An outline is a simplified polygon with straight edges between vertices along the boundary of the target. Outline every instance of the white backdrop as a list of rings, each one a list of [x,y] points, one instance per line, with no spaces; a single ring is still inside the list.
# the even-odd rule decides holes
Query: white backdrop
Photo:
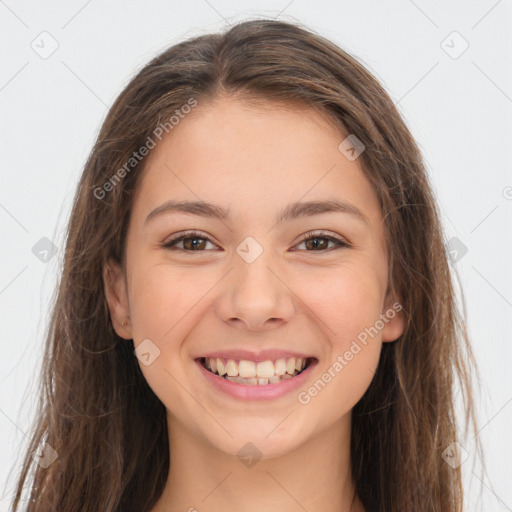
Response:
[[[2,337],[0,361],[0,511],[7,511],[16,474],[10,470],[23,449],[35,404],[42,340],[47,325],[48,307],[62,256],[63,234],[77,180],[107,109],[136,70],[162,49],[191,36],[220,29],[230,23],[258,16],[298,21],[329,38],[360,59],[383,84],[400,109],[425,156],[437,194],[457,270],[466,294],[468,323],[482,377],[479,435],[485,449],[488,474],[469,460],[462,464],[469,500],[466,510],[498,512],[512,510],[512,443],[510,433],[512,422],[512,342],[512,165],[511,147],[512,137],[512,4],[511,0],[451,1],[403,0],[371,1],[287,0],[275,1],[193,0],[187,2],[70,0],[66,2],[0,0],[0,88],[1,152],[0,224],[3,242],[0,270],[0,302]]]

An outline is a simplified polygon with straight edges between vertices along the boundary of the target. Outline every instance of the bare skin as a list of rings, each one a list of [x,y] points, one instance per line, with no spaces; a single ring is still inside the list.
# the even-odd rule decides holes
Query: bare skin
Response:
[[[161,352],[149,366],[139,363],[147,382],[167,408],[171,467],[163,494],[151,512],[205,511],[212,512],[231,510],[297,512],[322,510],[326,512],[364,512],[351,478],[350,453],[351,410],[369,386],[377,366],[383,342],[394,342],[405,328],[401,313],[394,314],[364,346],[344,363],[341,371],[333,371],[333,362],[348,352],[359,334],[385,316],[397,299],[386,294],[388,262],[381,210],[375,193],[356,160],[351,161],[337,149],[344,136],[327,117],[311,109],[291,109],[271,103],[249,104],[232,97],[222,97],[200,105],[176,126],[152,151],[134,200],[127,236],[126,270],[109,261],[104,273],[108,303],[116,332],[136,346],[148,338]],[[319,360],[302,388],[275,399],[260,401],[239,399],[213,389],[195,360],[210,350],[245,349],[256,353],[264,349],[294,350]],[[329,212],[276,222],[276,215],[292,202],[340,200],[357,208],[365,220],[348,212]],[[165,212],[144,221],[150,212],[170,199],[209,202],[229,209],[232,218],[224,220],[181,212]],[[250,264],[235,250],[249,236],[256,240],[263,252]],[[248,443],[257,448],[262,458],[248,468],[236,454]],[[190,240],[176,243],[174,251],[161,245],[190,229],[201,232]],[[309,388],[331,368],[331,380],[315,395],[308,394]],[[339,246],[324,237],[333,236],[348,244]],[[311,231],[315,233],[303,241],[302,237]]]

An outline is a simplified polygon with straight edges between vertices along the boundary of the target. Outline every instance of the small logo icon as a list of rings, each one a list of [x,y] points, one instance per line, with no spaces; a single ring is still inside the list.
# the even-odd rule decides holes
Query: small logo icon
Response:
[[[468,41],[457,31],[453,31],[441,42],[440,46],[445,52],[449,56],[453,59],[457,59],[468,49],[469,45]]]
[[[503,196],[508,200],[512,200],[512,186],[508,186],[503,189]]]
[[[42,237],[32,248],[32,252],[41,262],[46,263],[57,253],[57,247],[53,243],[53,242],[46,237]]]
[[[236,252],[248,263],[252,263],[262,254],[263,250],[262,246],[252,237],[248,235],[237,247]]]
[[[468,248],[460,239],[456,237],[452,237],[445,245],[446,250],[450,259],[452,263],[456,263],[461,260],[464,255],[468,252]]]
[[[46,31],[42,31],[31,43],[31,47],[39,56],[41,58],[46,60],[59,48],[59,44],[55,38],[50,34]]]
[[[350,134],[349,136],[342,141],[338,147],[339,151],[350,161],[354,161],[362,154],[365,149],[365,146],[361,140],[354,134]]]
[[[458,467],[468,458],[469,454],[461,445],[453,441],[441,454],[442,458],[454,469]]]
[[[262,458],[262,453],[253,443],[249,442],[243,446],[237,454],[237,456],[239,459],[246,467],[251,468]]]
[[[48,468],[58,457],[58,454],[54,448],[46,442],[42,442],[37,449],[32,452],[31,455],[32,459],[37,463],[44,469]]]
[[[134,352],[136,356],[143,365],[148,366],[157,358],[160,356],[161,352],[157,345],[153,343],[150,339],[145,339],[135,348]]]

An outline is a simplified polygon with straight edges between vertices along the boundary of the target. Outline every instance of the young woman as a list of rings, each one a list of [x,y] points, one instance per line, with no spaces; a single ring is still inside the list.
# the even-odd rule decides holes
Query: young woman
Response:
[[[420,152],[389,96],[363,66],[337,46],[299,26],[261,19],[238,24],[225,33],[201,36],[173,46],[146,65],[121,93],[106,118],[80,180],[69,223],[63,271],[47,341],[41,405],[29,450],[24,461],[13,507],[17,511],[28,489],[27,511],[319,511],[458,512],[462,511],[461,465],[453,463],[457,437],[452,391],[458,378],[466,405],[466,424],[475,422],[469,373],[475,365],[461,315],[457,312],[441,226]]]

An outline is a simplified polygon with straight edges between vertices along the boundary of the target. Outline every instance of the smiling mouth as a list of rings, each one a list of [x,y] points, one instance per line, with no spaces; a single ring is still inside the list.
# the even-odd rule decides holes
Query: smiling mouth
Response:
[[[315,358],[296,358],[278,359],[274,361],[270,360],[259,362],[244,360],[239,360],[201,357],[198,360],[206,370],[221,378],[235,383],[252,386],[277,384],[282,381],[296,377],[306,370],[311,364]]]

